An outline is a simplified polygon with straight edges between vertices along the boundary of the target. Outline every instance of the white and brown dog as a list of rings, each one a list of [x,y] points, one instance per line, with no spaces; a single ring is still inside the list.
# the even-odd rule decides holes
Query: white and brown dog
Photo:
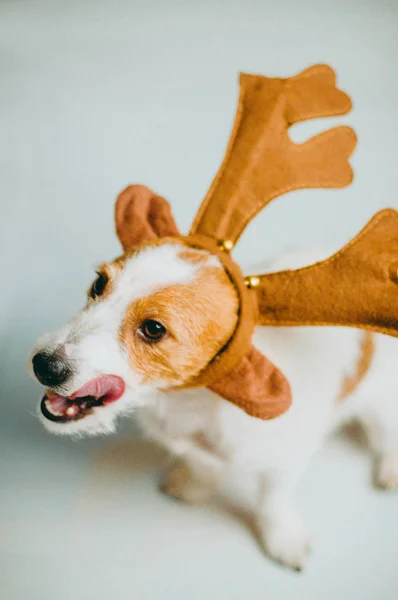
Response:
[[[396,363],[397,341],[386,336],[374,335],[372,362],[360,381],[365,334],[355,329],[333,328],[257,328],[253,343],[289,377],[293,392],[293,405],[285,414],[271,421],[262,421],[252,417],[207,389],[173,391],[173,387],[188,380],[205,366],[230,336],[235,324],[229,315],[236,313],[237,300],[216,257],[204,251],[184,248],[180,243],[165,242],[139,249],[101,266],[89,292],[87,305],[63,328],[44,337],[37,345],[32,356],[32,368],[36,378],[48,388],[39,408],[40,419],[50,432],[66,435],[113,433],[118,416],[134,413],[147,435],[163,445],[178,458],[164,485],[165,491],[187,502],[199,502],[210,496],[217,488],[221,473],[226,467],[253,475],[259,482],[257,517],[264,547],[270,556],[293,568],[301,569],[309,547],[307,530],[296,510],[294,499],[295,485],[312,457],[329,432],[347,420],[357,419],[365,428],[378,462],[378,482],[389,489],[398,486],[398,415]],[[309,260],[296,254],[266,268],[298,267]],[[343,384],[350,377],[359,379],[343,401],[338,401]]]

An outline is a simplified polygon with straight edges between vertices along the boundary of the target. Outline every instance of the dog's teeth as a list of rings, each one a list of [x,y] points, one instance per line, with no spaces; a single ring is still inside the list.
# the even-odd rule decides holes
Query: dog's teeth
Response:
[[[51,413],[56,416],[62,416],[63,413],[58,411],[54,409],[50,402],[46,401],[45,403],[47,410]]]
[[[69,417],[74,417],[79,412],[79,408],[77,404],[72,404],[74,405],[69,406],[65,414]]]

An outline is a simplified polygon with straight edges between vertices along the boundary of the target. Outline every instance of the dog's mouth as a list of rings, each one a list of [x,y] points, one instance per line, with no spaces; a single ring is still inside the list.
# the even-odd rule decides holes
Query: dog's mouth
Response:
[[[55,422],[69,422],[81,419],[92,413],[95,407],[102,407],[110,404],[118,400],[123,394],[125,390],[125,384],[122,378],[114,375],[101,375],[87,383],[69,397],[62,396],[49,389],[46,392],[41,402],[40,407],[42,413],[45,418]]]

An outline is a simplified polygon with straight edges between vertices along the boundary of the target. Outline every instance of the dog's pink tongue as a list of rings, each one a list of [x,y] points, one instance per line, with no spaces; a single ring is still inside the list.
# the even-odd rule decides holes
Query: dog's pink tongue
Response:
[[[120,398],[123,394],[125,389],[125,383],[120,377],[113,375],[101,375],[87,383],[70,397],[70,400],[74,400],[78,398],[88,397],[101,398],[102,402],[106,404],[113,402]]]
[[[72,418],[76,416],[79,412],[84,411],[89,406],[109,404],[117,400],[123,395],[125,388],[125,383],[120,377],[112,375],[102,375],[90,381],[82,387],[70,397],[66,397],[56,394],[50,390],[46,391],[47,400],[51,407],[51,409],[55,414],[62,415]],[[99,400],[99,404],[94,403]]]

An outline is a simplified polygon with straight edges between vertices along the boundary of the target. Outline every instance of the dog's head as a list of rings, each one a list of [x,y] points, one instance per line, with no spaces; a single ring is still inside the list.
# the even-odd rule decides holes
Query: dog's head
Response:
[[[99,267],[96,279],[90,287],[86,306],[65,326],[41,339],[32,353],[32,369],[35,376],[47,389],[39,407],[40,418],[49,430],[62,434],[100,433],[113,430],[117,416],[150,402],[156,391],[182,386],[194,378],[217,355],[233,334],[238,318],[239,303],[236,291],[219,260],[209,252],[187,246],[181,238],[163,236],[177,233],[166,219],[157,219],[163,213],[156,204],[163,200],[152,195],[145,188],[135,187],[133,196],[140,206],[146,205],[146,216],[142,223],[136,213],[130,220],[131,191],[119,197],[116,213],[117,231],[124,249],[122,256]],[[142,231],[143,222],[147,231]]]

